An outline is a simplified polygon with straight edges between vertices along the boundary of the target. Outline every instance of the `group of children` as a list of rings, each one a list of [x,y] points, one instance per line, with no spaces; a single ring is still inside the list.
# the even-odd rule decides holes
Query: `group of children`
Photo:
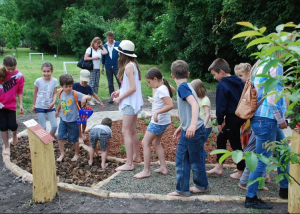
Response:
[[[188,84],[187,80],[190,74],[188,64],[182,60],[175,60],[171,66],[171,75],[177,86],[178,113],[181,124],[174,133],[173,138],[179,139],[176,156],[177,185],[175,191],[167,194],[173,196],[188,196],[192,193],[204,193],[210,190],[207,174],[223,174],[223,165],[218,163],[213,169],[206,171],[205,164],[206,153],[204,145],[212,130],[210,110],[211,106],[205,87],[201,80],[197,79]],[[43,63],[42,68],[43,77],[37,79],[34,84],[35,88],[33,98],[33,110],[37,115],[42,126],[46,128],[45,116],[47,115],[51,124],[50,134],[54,136],[57,128],[56,119],[59,114],[60,120],[57,137],[59,145],[60,156],[56,161],[61,162],[64,157],[64,145],[67,138],[69,143],[73,143],[75,148],[75,154],[71,161],[76,161],[79,156],[79,140],[84,141],[84,133],[86,126],[79,127],[76,122],[78,115],[77,103],[80,99],[80,105],[84,106],[91,96],[98,100],[104,109],[103,103],[87,84],[89,80],[89,71],[83,69],[80,74],[81,82],[74,84],[72,76],[66,74],[60,76],[59,80],[62,91],[57,92],[58,81],[51,76],[53,69],[51,63]],[[141,162],[139,151],[139,141],[136,128],[137,115],[142,111],[143,101],[141,87],[141,72],[134,52],[135,46],[130,40],[123,40],[116,49],[119,53],[119,67],[118,78],[121,82],[121,88],[111,94],[114,104],[119,105],[119,109],[123,114],[122,132],[126,151],[126,161],[124,165],[118,167],[115,171],[129,171],[134,170],[134,162]],[[219,134],[217,138],[217,149],[226,149],[228,139],[233,150],[242,150],[240,135],[240,128],[246,122],[235,115],[235,111],[241,96],[245,81],[250,78],[251,65],[243,63],[235,67],[236,75],[231,75],[229,64],[223,59],[217,58],[208,69],[218,82],[216,93],[216,112]],[[173,107],[172,97],[175,90],[162,75],[158,68],[151,68],[146,74],[145,78],[149,86],[155,90],[151,121],[142,141],[144,156],[144,169],[133,177],[139,179],[151,176],[150,167],[151,152],[150,147],[152,143],[160,162],[160,167],[154,171],[168,175],[163,148],[160,141],[164,132],[172,121],[169,112]],[[17,144],[16,131],[17,127],[16,120],[16,93],[19,97],[19,106],[22,111],[22,97],[24,82],[24,76],[16,70],[16,60],[9,56],[4,58],[3,67],[0,71],[0,111],[1,125],[1,134],[5,144],[4,154],[10,155],[7,129],[13,130],[13,144]],[[109,118],[105,118],[100,125],[94,126],[90,133],[90,140],[91,144],[89,165],[93,165],[94,149],[98,141],[100,142],[103,169],[107,166],[105,162],[109,145],[109,140],[112,136],[111,126],[112,122]],[[245,171],[245,163],[243,159],[237,166],[237,171],[229,176],[233,179],[241,179],[240,187],[244,189],[250,173]],[[190,170],[193,170],[193,178],[194,186],[189,188]],[[55,101],[58,95],[60,101],[55,111]],[[252,139],[256,139],[253,133]],[[7,99],[9,95],[12,100]],[[249,150],[254,151],[255,147]],[[243,134],[247,132],[242,130]]]

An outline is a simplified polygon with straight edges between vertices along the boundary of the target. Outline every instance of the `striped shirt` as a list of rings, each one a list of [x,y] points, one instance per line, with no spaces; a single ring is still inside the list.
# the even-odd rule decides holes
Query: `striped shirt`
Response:
[[[281,84],[282,83],[281,78],[279,82],[276,86],[274,90],[279,93],[270,95],[265,99],[256,111],[254,115],[255,116],[263,117],[271,119],[275,119],[279,125],[285,121],[285,117],[284,115],[287,109],[286,108],[286,102],[284,97],[282,97],[275,103],[276,98],[278,97],[283,90],[283,88]],[[264,85],[259,88],[258,85],[267,80],[267,78],[265,77],[254,77],[253,82],[254,85],[258,93],[258,98],[257,102],[259,102],[264,96]],[[283,69],[281,64],[277,64],[279,65],[276,68],[272,67],[268,73],[271,77],[282,76],[283,74]],[[253,73],[257,75],[257,74],[261,74],[266,63],[265,63],[258,67],[256,68]],[[268,92],[271,93],[273,92]]]

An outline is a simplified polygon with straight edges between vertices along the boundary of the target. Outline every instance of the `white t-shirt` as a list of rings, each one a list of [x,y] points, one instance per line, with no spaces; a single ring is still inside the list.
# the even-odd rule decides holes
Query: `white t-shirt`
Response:
[[[53,97],[54,89],[58,87],[58,82],[56,78],[50,77],[52,78],[48,81],[45,81],[42,76],[41,78],[36,79],[36,80],[34,83],[34,85],[38,88],[37,97],[35,105],[36,108],[47,109],[49,105],[49,104],[53,102]],[[54,105],[53,109],[55,107]]]
[[[99,48],[98,47],[97,51],[92,48],[92,58],[98,57],[100,59],[98,60],[93,60],[93,69],[100,69],[100,62],[102,57],[101,53],[101,49]],[[91,47],[90,47],[86,49],[86,53],[90,55],[91,53]]]
[[[171,99],[168,89],[165,85],[163,85],[155,89],[154,101],[152,104],[152,112],[151,123],[157,124],[160,125],[166,125],[171,123],[171,118],[169,112],[161,113],[163,114],[158,114],[158,122],[154,122],[154,114],[157,110],[161,109],[166,105],[164,101],[160,98],[167,97]]]

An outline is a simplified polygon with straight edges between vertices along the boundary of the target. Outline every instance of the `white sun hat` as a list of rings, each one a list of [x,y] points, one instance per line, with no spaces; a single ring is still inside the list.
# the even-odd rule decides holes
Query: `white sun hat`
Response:
[[[135,47],[134,43],[129,40],[122,40],[118,47],[114,47],[114,49],[121,53],[131,57],[136,57],[138,56],[134,54]]]
[[[88,70],[84,69],[80,71],[80,80],[83,81],[89,82],[90,80],[90,71]]]

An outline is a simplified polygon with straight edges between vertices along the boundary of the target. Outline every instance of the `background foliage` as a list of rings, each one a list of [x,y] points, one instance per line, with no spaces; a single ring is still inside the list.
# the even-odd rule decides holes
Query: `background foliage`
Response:
[[[78,58],[89,45],[92,38],[99,35],[104,41],[106,31],[110,30],[114,31],[116,40],[131,39],[136,45],[136,52],[141,62],[162,64],[169,68],[171,62],[177,59],[182,59],[189,62],[192,77],[201,77],[206,81],[211,81],[212,77],[207,71],[208,67],[215,58],[222,57],[226,59],[233,69],[235,64],[242,62],[254,63],[254,57],[250,57],[250,53],[255,51],[255,47],[245,49],[243,39],[231,40],[232,36],[240,32],[240,28],[234,24],[238,21],[246,20],[258,26],[268,26],[268,29],[274,29],[278,24],[292,21],[296,23],[300,22],[300,4],[296,4],[297,0],[264,0],[194,0],[190,1],[182,0],[113,0],[5,0],[0,5],[0,43],[8,43],[4,30],[9,22],[14,21],[21,27],[21,37],[27,45],[39,51],[51,53],[66,54],[75,54]]]

